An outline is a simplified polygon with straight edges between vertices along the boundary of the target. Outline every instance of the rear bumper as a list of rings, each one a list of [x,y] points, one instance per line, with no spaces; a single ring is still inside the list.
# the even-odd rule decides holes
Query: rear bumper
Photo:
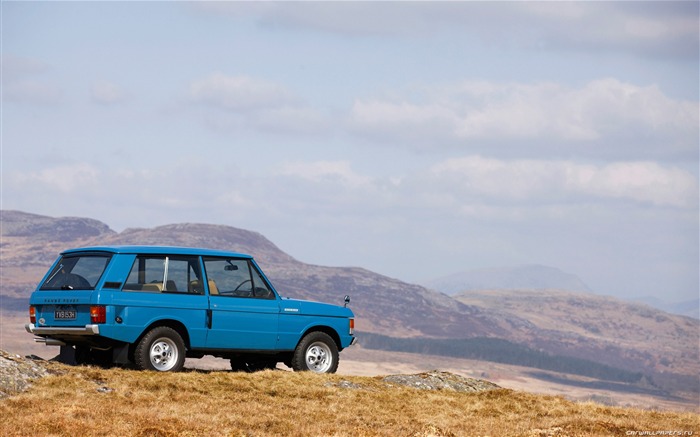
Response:
[[[37,327],[31,323],[24,325],[27,332],[40,336],[64,335],[75,336],[91,336],[100,334],[99,325],[92,324],[81,327]]]

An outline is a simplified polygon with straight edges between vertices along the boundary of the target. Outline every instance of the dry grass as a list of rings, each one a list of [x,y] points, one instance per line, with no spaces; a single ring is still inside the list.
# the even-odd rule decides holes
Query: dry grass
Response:
[[[64,372],[38,380],[28,392],[0,401],[0,436],[86,436],[109,435],[132,436],[162,436],[335,435],[440,436],[463,435],[533,436],[626,435],[627,431],[646,431],[671,430],[700,432],[700,416],[693,413],[660,412],[609,407],[590,403],[575,403],[560,397],[536,395],[506,389],[472,394],[445,391],[422,391],[409,388],[389,386],[378,378],[269,371],[247,374],[219,371],[194,371],[172,374],[115,369],[107,370],[89,367],[68,368],[54,363],[51,368]],[[341,381],[352,382],[356,388],[345,388]]]

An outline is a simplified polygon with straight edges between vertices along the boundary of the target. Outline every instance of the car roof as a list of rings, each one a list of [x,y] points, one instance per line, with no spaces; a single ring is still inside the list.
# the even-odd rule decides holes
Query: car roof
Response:
[[[62,252],[62,254],[70,254],[82,252],[94,252],[96,251],[123,254],[137,254],[160,255],[183,255],[206,256],[222,256],[236,258],[252,258],[251,255],[235,252],[201,248],[170,246],[127,245],[114,245],[110,246],[94,246],[69,249]]]

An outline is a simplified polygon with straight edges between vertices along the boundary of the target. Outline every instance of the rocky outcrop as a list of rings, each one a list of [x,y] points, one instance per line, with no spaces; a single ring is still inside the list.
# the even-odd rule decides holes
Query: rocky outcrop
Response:
[[[382,381],[391,384],[406,386],[422,390],[448,390],[460,392],[478,392],[501,389],[501,387],[491,382],[483,380],[464,377],[453,373],[436,370],[432,371],[407,375],[401,374],[382,377]]]
[[[46,362],[40,359],[35,359],[23,357],[0,350],[0,399],[25,391],[35,379],[47,376],[49,372],[44,365]]]

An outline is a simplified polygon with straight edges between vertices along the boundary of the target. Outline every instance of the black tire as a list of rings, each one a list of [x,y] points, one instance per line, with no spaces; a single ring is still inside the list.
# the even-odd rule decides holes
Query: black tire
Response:
[[[162,326],[151,329],[138,343],[134,351],[134,360],[137,368],[143,370],[169,371],[174,372],[180,371],[184,365],[186,350],[184,342],[181,336],[172,328]]]
[[[294,371],[310,371],[316,373],[336,373],[339,361],[339,355],[337,346],[334,340],[326,333],[317,331],[309,333],[300,341],[295,350],[292,359],[291,366]]]

